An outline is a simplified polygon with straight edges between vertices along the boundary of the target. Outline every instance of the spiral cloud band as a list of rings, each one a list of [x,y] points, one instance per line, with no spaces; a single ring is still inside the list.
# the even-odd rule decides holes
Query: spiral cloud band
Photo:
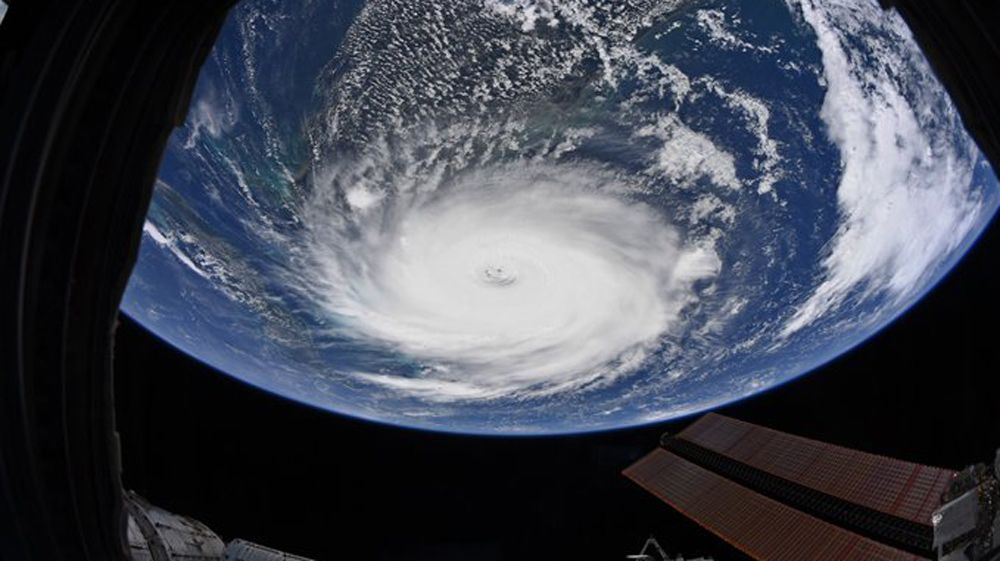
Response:
[[[352,221],[321,224],[311,251],[324,285],[321,296],[328,310],[343,321],[345,332],[378,341],[426,364],[420,377],[361,373],[369,380],[435,400],[545,395],[608,382],[641,362],[676,321],[680,311],[693,297],[693,281],[716,274],[720,262],[711,249],[685,248],[663,215],[644,204],[626,200],[627,186],[612,175],[594,168],[566,166],[506,167],[466,175],[423,196],[373,203],[368,199]],[[338,250],[352,233],[355,238],[351,253]]]

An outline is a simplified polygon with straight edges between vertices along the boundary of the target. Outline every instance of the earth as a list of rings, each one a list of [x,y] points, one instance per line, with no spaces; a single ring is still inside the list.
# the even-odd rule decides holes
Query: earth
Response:
[[[799,377],[867,339],[913,305],[962,257],[1000,205],[997,180],[898,15],[880,9],[875,0],[459,0],[283,1],[245,0],[233,10],[201,73],[186,120],[169,141],[144,229],[140,254],[121,308],[155,335],[224,373],[278,395],[336,413],[413,428],[477,434],[554,434],[612,429],[668,420],[733,402]]]

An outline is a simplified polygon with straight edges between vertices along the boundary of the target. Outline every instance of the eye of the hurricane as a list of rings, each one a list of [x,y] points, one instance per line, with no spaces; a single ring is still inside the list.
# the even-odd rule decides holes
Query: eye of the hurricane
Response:
[[[481,277],[484,282],[490,285],[498,287],[504,287],[515,283],[518,279],[517,271],[508,265],[502,264],[486,264],[481,271]]]

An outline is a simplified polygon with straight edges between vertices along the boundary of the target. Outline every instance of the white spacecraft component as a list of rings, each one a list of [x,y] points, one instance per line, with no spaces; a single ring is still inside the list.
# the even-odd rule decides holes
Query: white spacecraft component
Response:
[[[127,515],[127,534],[132,561],[216,561],[221,559],[224,551],[224,543],[213,531],[197,520],[177,515],[156,507],[134,492],[126,492],[125,497],[125,504]]]
[[[177,515],[155,506],[134,492],[125,493],[125,503],[127,518],[127,535],[130,559],[134,561],[313,561],[307,558],[283,552],[237,538],[224,545],[222,539],[204,524],[192,518]]]

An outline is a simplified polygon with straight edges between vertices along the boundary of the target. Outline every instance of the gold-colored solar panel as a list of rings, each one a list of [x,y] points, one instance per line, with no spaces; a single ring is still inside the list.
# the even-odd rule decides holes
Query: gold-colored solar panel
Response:
[[[798,511],[715,474],[663,449],[657,449],[627,469],[625,475],[654,495],[721,538],[760,561],[927,561],[921,557],[871,540]]]
[[[784,433],[715,414],[707,414],[676,436],[682,439],[768,473],[846,501],[930,527],[932,513],[939,506],[942,493],[956,472],[844,448]]]

